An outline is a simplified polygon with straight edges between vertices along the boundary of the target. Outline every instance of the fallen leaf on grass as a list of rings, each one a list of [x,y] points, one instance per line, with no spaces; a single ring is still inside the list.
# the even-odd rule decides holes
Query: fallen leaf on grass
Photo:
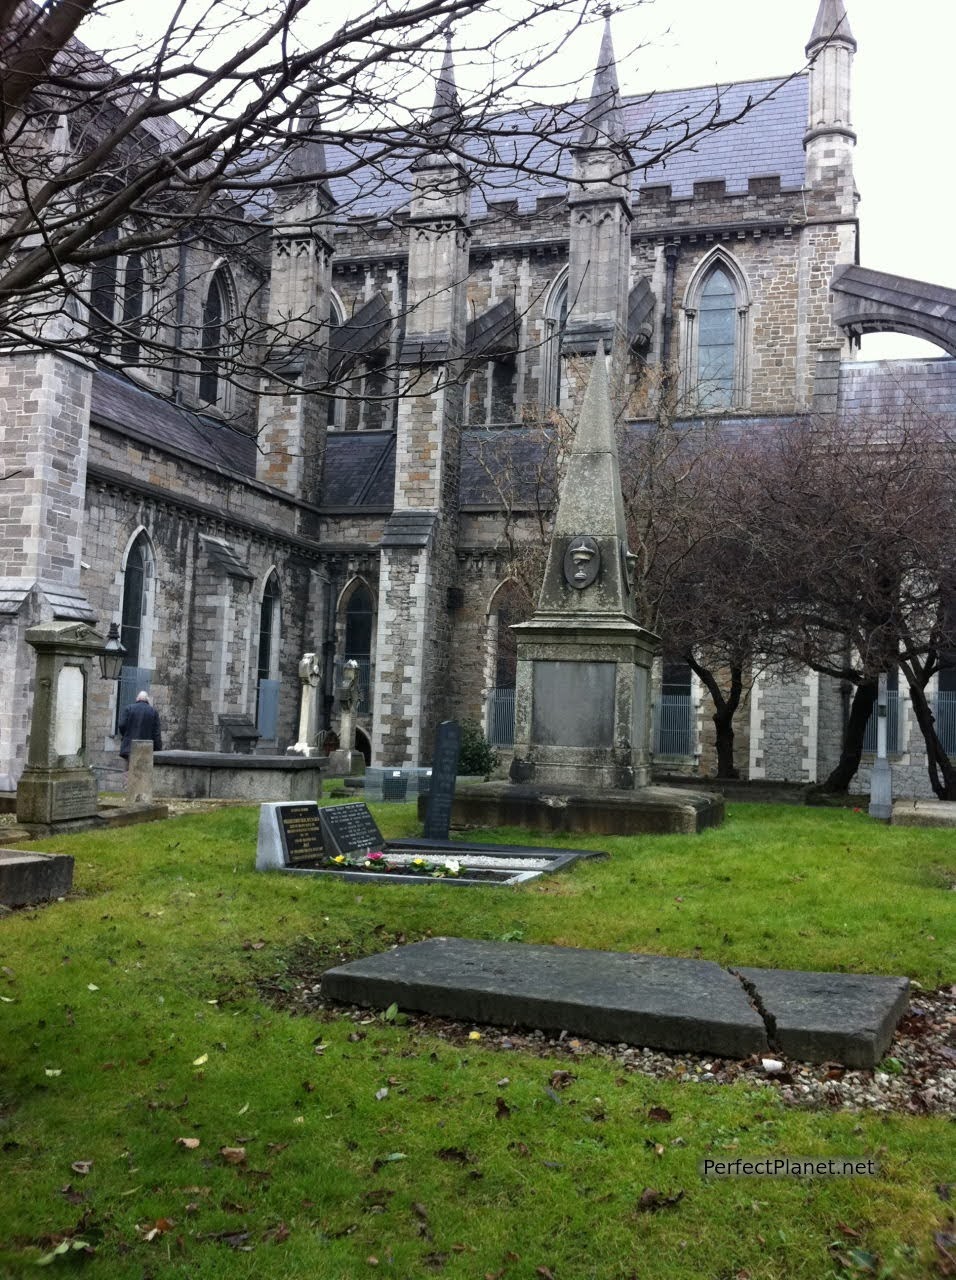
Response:
[[[851,1228],[845,1223],[838,1221],[836,1225],[836,1229],[847,1238],[852,1239],[862,1239],[861,1233]]]
[[[653,1188],[643,1188],[637,1206],[638,1212],[655,1212],[661,1209],[675,1206],[683,1199],[685,1192],[681,1189],[673,1195],[668,1196]]]
[[[209,1057],[208,1053],[205,1053],[193,1060],[192,1065],[196,1067],[202,1066],[207,1062]]]
[[[166,1218],[157,1219],[152,1225],[136,1225],[136,1229],[142,1236],[145,1242],[149,1242],[166,1233],[172,1229],[176,1224],[173,1220]]]
[[[573,1073],[567,1070],[556,1070],[552,1072],[550,1079],[550,1086],[554,1089],[563,1089],[568,1087],[577,1078]]]
[[[220,1155],[227,1164],[237,1165],[245,1163],[247,1154],[245,1147],[235,1147],[223,1146],[220,1150]]]
[[[289,1142],[270,1142],[266,1148],[267,1154],[272,1155],[278,1154],[289,1146]]]
[[[62,1073],[62,1069],[50,1069],[48,1068],[44,1070],[47,1077],[59,1077]]]
[[[377,1173],[383,1166],[387,1164],[405,1160],[407,1157],[405,1153],[395,1152],[376,1159],[372,1165],[372,1172]]]
[[[518,1156],[527,1157],[530,1155],[530,1149],[524,1142],[519,1141],[515,1142],[509,1143],[508,1150],[513,1150]]]
[[[86,1194],[73,1188],[72,1184],[67,1184],[61,1188],[59,1193],[67,1199],[70,1204],[77,1205],[84,1202],[87,1198]]]
[[[242,947],[243,951],[248,951],[252,950],[257,951],[262,949],[267,945],[266,940],[260,938],[258,941],[254,942],[248,939],[243,942]]]
[[[503,1119],[508,1117],[511,1113],[511,1109],[503,1098],[499,1096],[495,1099],[496,1113],[496,1119]]]
[[[81,1253],[86,1256],[93,1256],[94,1252],[92,1245],[80,1239],[63,1240],[50,1252],[37,1259],[36,1265],[43,1266],[49,1265],[59,1258],[72,1253]]]
[[[250,1104],[247,1101],[240,1109],[236,1115],[240,1116],[244,1115],[249,1109]]]
[[[93,1166],[93,1161],[76,1161],[71,1163],[71,1170],[80,1175],[85,1176],[89,1174]]]
[[[474,1163],[474,1158],[464,1149],[453,1147],[439,1149],[436,1153],[437,1158],[445,1161],[466,1164]]]
[[[547,1266],[542,1265],[535,1268],[535,1274],[543,1278],[543,1280],[555,1280],[553,1273]]]
[[[663,1123],[669,1123],[672,1119],[672,1113],[664,1107],[655,1106],[650,1108],[648,1112],[648,1118],[653,1121]]]
[[[194,1150],[200,1146],[200,1139],[193,1137],[179,1137],[175,1139],[175,1143],[185,1149],[190,1150]]]
[[[291,1233],[289,1226],[285,1223],[281,1222],[277,1226],[266,1231],[263,1238],[265,1240],[277,1244],[281,1244],[288,1240]]]
[[[388,1097],[389,1091],[387,1087],[383,1087],[376,1091],[374,1096],[377,1101],[381,1101]]]

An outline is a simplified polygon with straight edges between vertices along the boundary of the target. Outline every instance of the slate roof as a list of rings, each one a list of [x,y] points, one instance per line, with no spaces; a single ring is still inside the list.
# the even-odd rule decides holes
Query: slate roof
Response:
[[[779,175],[782,189],[802,188],[805,175],[803,139],[807,116],[807,79],[802,74],[784,83],[771,79],[671,91],[621,100],[627,135],[633,137],[650,127],[648,138],[631,153],[638,167],[632,178],[635,199],[644,185],[670,184],[673,198],[692,197],[695,182],[724,179],[728,194],[746,194],[750,178]],[[472,218],[479,218],[488,211],[488,202],[517,201],[519,211],[530,212],[539,198],[564,195],[571,168],[570,146],[580,129],[589,103],[583,102],[564,109],[537,108],[511,112],[491,122],[485,139],[468,139],[468,153],[500,158],[502,165],[524,164],[535,173],[481,167],[480,181],[472,196]],[[385,217],[409,205],[415,151],[404,156],[370,149],[366,165],[347,176],[332,177],[330,186],[343,214],[368,218]],[[642,167],[664,145],[683,136],[683,121],[700,124],[708,119],[719,96],[718,121],[731,119],[751,100],[768,94],[772,95],[738,123],[701,136],[694,144],[648,169]],[[326,152],[332,173],[354,164],[355,151],[329,145]]]
[[[255,477],[257,450],[255,438],[233,426],[174,404],[122,377],[96,370],[92,380],[91,419],[99,424],[131,432],[152,444],[178,454],[189,454],[203,462],[249,477]]]
[[[841,365],[839,407],[842,413],[904,413],[907,409],[932,415],[956,417],[956,358],[941,357],[924,359],[863,362],[845,362]]]
[[[395,475],[395,434],[390,431],[328,432],[319,506],[337,508],[382,507],[392,509]]]

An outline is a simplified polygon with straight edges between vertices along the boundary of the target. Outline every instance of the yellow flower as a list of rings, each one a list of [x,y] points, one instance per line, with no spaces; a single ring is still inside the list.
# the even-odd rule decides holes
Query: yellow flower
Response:
[[[332,858],[333,863],[341,864],[346,861],[345,856],[340,854]]]

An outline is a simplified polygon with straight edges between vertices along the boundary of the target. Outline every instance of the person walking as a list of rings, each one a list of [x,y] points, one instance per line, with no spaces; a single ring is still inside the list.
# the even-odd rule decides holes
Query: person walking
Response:
[[[132,740],[151,740],[155,751],[162,750],[162,745],[159,715],[150,703],[147,691],[140,691],[137,695],[135,702],[122,711],[118,726],[118,732],[121,736],[120,754],[128,768]]]

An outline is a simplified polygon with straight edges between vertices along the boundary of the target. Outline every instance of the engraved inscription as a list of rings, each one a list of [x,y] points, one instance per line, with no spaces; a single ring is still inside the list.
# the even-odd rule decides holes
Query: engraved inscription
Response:
[[[323,835],[330,853],[347,856],[372,851],[382,851],[385,846],[385,841],[366,805],[362,802],[325,808],[319,811]]]
[[[288,865],[299,865],[315,861],[323,857],[324,849],[318,807],[314,802],[291,805],[284,805],[276,810]]]

